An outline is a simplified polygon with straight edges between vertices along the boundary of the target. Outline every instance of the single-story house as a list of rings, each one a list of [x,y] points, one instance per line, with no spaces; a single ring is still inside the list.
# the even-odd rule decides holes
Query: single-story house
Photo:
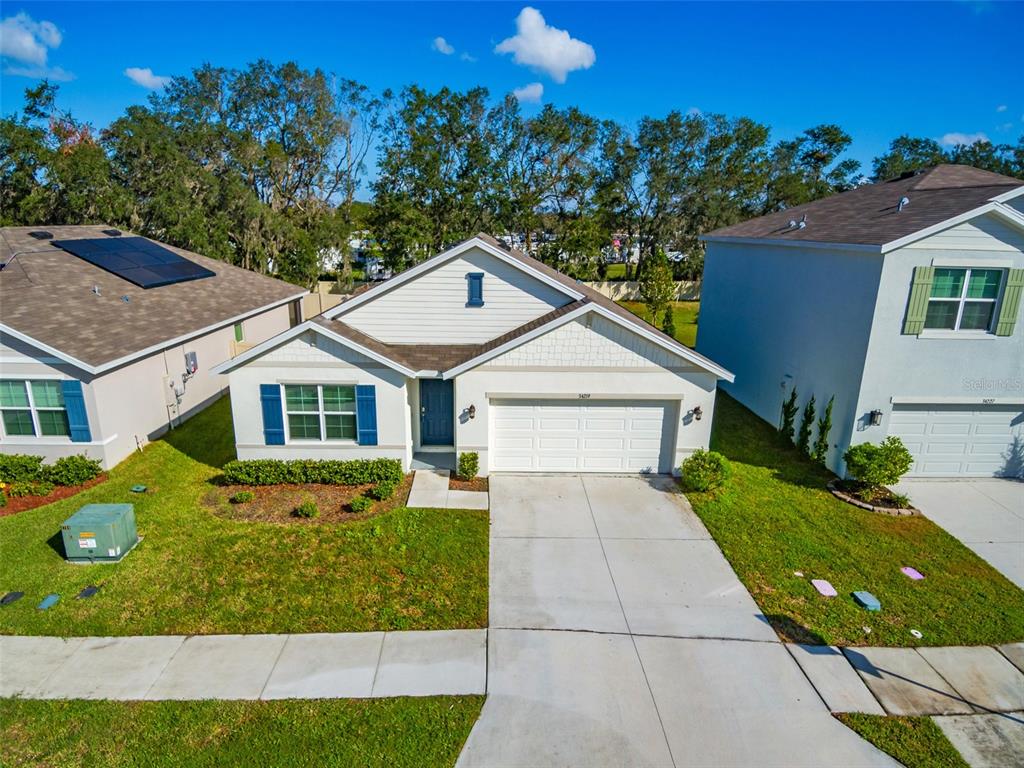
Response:
[[[0,238],[0,452],[41,455],[48,461],[71,454],[87,454],[111,468],[137,448],[222,395],[224,381],[206,375],[209,368],[300,322],[302,288],[187,251],[103,226],[3,227]]]
[[[842,475],[847,446],[898,435],[914,456],[913,477],[1020,477],[1024,468],[1024,326],[1020,321],[1024,271],[1024,181],[966,166],[941,165],[714,231],[703,238],[707,247],[697,348],[737,372],[727,390],[764,419],[778,424],[783,401],[796,389],[800,408],[814,395],[819,414],[831,396],[835,398],[828,466]]]
[[[732,374],[591,289],[484,234],[469,239],[212,369],[229,379],[238,458],[333,458],[392,457],[411,467],[415,458],[428,466],[451,466],[457,453],[478,452],[481,472],[671,472],[694,449],[708,445],[718,380],[732,380]]]

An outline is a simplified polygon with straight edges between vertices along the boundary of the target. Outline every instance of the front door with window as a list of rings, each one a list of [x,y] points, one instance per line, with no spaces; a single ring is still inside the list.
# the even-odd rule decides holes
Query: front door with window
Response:
[[[454,420],[453,407],[453,380],[421,379],[419,383],[421,422],[420,441],[422,445],[452,445]]]

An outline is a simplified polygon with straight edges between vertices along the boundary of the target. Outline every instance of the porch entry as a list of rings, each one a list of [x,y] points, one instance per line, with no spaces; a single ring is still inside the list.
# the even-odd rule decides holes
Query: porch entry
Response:
[[[420,441],[422,445],[433,446],[447,446],[453,444],[454,430],[454,380],[428,379],[419,379],[420,418]]]

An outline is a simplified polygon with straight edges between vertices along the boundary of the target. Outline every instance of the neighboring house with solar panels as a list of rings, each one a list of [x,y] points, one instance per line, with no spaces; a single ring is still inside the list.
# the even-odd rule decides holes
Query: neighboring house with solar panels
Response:
[[[213,369],[229,378],[238,458],[397,458],[408,466],[452,467],[457,453],[478,452],[481,472],[671,472],[695,449],[708,446],[717,382],[731,374],[586,286],[486,235],[475,236]]]
[[[874,184],[712,232],[703,238],[707,245],[697,348],[736,372],[736,381],[725,389],[768,422],[779,423],[782,402],[795,386],[801,408],[813,394],[819,411],[835,395],[829,466],[841,474],[846,447],[898,435],[914,455],[913,477],[1021,476],[1024,471],[1024,323],[1021,319],[1021,295],[1024,288],[1024,181],[964,166],[941,165],[922,173]]]
[[[209,375],[210,368],[301,322],[302,288],[183,250],[101,226],[3,227],[0,238],[0,452],[41,455],[48,460],[80,453],[99,459],[108,469],[139,447],[212,402],[224,392],[225,380]]]

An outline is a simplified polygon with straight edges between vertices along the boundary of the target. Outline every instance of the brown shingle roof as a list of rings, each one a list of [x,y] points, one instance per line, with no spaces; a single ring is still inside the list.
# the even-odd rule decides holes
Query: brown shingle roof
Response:
[[[939,165],[921,174],[863,186],[826,198],[713,231],[705,238],[749,238],[770,240],[856,244],[880,246],[907,236],[979,207],[997,196],[1024,185],[1024,181],[964,165]],[[802,229],[791,228],[788,222],[800,220],[806,214],[806,226]],[[905,195],[910,203],[898,212],[898,203]]]
[[[95,368],[155,346],[237,318],[306,293],[299,287],[168,245],[164,247],[217,273],[213,277],[149,289],[141,288],[48,243],[31,237],[28,232],[43,230],[53,234],[55,239],[100,238],[106,226],[7,227],[0,229],[0,263],[7,265],[0,272],[0,320],[5,326]]]

